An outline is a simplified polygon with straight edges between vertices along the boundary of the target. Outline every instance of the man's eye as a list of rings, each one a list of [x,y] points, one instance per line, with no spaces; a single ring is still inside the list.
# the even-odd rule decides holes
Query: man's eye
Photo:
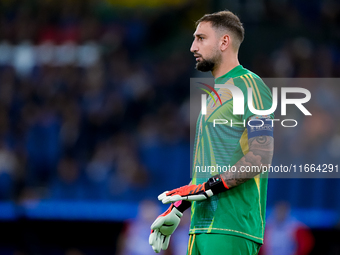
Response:
[[[203,40],[203,37],[199,37],[199,40]]]

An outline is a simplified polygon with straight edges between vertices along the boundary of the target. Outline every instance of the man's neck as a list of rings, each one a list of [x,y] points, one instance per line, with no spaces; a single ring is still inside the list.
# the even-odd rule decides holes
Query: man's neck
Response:
[[[237,58],[236,56],[236,58],[232,58],[231,62],[229,59],[226,61],[221,63],[217,68],[212,71],[212,75],[213,75],[215,79],[221,76],[222,76],[230,71],[237,66],[241,64],[239,62]]]

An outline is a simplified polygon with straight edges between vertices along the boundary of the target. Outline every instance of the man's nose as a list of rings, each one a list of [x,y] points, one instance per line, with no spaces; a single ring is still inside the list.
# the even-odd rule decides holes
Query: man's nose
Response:
[[[194,53],[198,51],[198,48],[195,42],[195,40],[194,40],[191,46],[190,50],[193,54]]]

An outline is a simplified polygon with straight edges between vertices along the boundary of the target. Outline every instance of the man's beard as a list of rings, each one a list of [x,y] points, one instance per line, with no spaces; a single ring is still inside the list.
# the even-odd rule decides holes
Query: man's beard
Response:
[[[215,66],[215,62],[211,60],[207,60],[203,59],[202,61],[196,63],[196,69],[199,71],[204,72],[208,72],[213,70]]]
[[[209,59],[204,59],[202,56],[202,61],[197,62],[196,65],[196,69],[199,71],[205,72],[212,71],[219,65],[221,56],[216,53],[215,56]]]

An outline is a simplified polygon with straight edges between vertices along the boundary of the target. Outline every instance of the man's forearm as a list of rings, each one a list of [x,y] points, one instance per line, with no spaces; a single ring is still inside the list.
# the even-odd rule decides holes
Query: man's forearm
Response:
[[[270,136],[257,136],[259,137],[250,138],[248,141],[249,148],[249,152],[240,159],[233,167],[237,171],[229,172],[225,172],[220,175],[224,180],[228,187],[231,188],[235,187],[243,183],[259,174],[261,170],[261,166],[267,166],[267,167],[271,164],[273,155],[274,139]],[[257,171],[245,171],[246,166],[253,167],[257,167]]]

